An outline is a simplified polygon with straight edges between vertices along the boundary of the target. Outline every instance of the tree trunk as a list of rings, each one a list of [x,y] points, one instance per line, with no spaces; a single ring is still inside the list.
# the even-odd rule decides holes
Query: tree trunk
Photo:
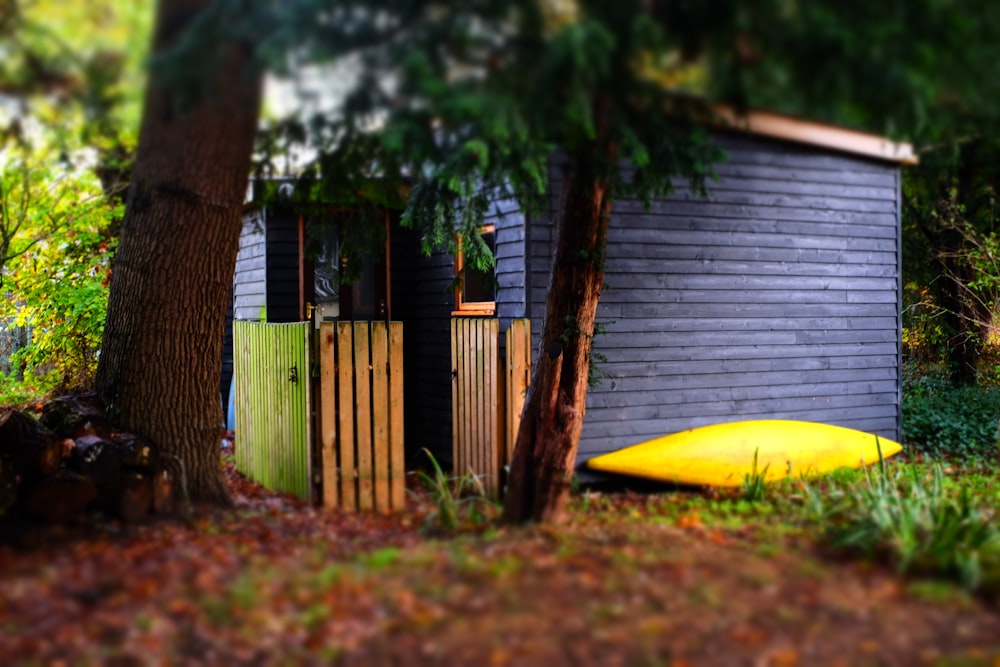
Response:
[[[955,257],[946,257],[944,261],[947,279],[942,281],[940,301],[945,313],[944,321],[949,334],[946,357],[950,379],[956,385],[966,386],[975,384],[978,376],[978,362],[982,346],[981,337],[983,330],[983,322],[988,321],[989,315],[977,307],[976,296],[969,287],[974,278],[972,268],[968,265],[968,261],[960,256],[961,250],[955,250]]]
[[[561,214],[557,220],[555,256],[553,262],[540,350],[522,415],[514,450],[504,508],[504,520],[513,523],[561,520],[565,512],[584,416],[596,312],[604,280],[604,262],[611,203],[608,183],[599,178],[593,160],[582,151],[570,164]]]
[[[119,427],[155,442],[164,456],[178,461],[183,467],[191,500],[228,504],[231,500],[219,465],[222,412],[217,389],[221,372],[222,339],[241,226],[241,216],[260,104],[260,74],[251,70],[250,51],[219,37],[211,45],[200,44],[205,57],[195,75],[172,68],[154,69],[150,75],[137,154],[110,288],[108,310],[96,381],[97,390]],[[212,3],[208,0],[160,0],[153,45],[154,53],[162,53],[178,41]]]

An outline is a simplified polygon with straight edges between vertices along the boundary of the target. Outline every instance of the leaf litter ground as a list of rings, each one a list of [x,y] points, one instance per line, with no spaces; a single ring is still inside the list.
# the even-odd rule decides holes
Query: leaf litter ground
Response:
[[[128,526],[110,521],[41,536],[29,548],[0,547],[0,654],[3,665],[545,665],[1000,665],[1000,616],[994,599],[970,596],[950,585],[901,579],[885,567],[828,557],[811,536],[746,507],[736,520],[706,519],[687,494],[587,493],[576,495],[569,523],[559,527],[489,528],[449,537],[429,537],[422,528],[433,508],[429,498],[413,495],[408,512],[392,515],[325,512],[261,489],[228,469],[238,509],[228,514],[199,507],[188,521],[167,521]]]

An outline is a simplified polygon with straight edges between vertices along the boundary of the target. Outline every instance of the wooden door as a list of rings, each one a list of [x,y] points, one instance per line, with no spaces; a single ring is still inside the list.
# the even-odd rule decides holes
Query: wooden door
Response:
[[[304,237],[302,290],[305,318],[313,320],[317,328],[321,322],[391,320],[391,313],[388,212],[382,212],[381,222],[374,222],[370,219],[361,219],[349,212],[334,211],[306,223]],[[363,253],[354,252],[351,257],[347,257],[350,242],[347,237],[358,232],[351,226],[384,224],[384,242]]]

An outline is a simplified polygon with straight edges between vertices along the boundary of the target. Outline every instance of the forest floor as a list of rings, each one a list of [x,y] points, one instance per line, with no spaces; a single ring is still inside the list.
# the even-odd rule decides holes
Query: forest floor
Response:
[[[451,536],[429,537],[426,523],[434,518],[431,498],[415,493],[406,512],[391,515],[332,512],[313,509],[287,497],[264,491],[228,470],[238,507],[234,513],[197,508],[189,520],[126,525],[105,521],[41,535],[32,546],[0,547],[0,660],[5,665],[541,665],[545,667],[564,665],[1000,665],[1000,609],[995,598],[970,595],[951,583],[902,578],[885,566],[831,555],[815,536],[756,506],[688,493],[582,492],[575,494],[569,523],[558,527],[497,528],[489,526]]]

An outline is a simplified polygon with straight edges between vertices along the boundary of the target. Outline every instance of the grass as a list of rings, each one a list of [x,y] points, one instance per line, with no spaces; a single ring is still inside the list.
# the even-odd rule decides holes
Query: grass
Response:
[[[485,488],[480,479],[472,474],[450,478],[429,450],[423,449],[431,465],[430,472],[420,470],[415,473],[417,479],[424,491],[429,495],[433,508],[426,517],[424,524],[425,532],[436,534],[451,534],[465,530],[482,530],[488,527],[492,518],[498,513],[499,505],[489,498]]]
[[[1000,526],[996,512],[1000,504],[1000,472],[994,463],[981,461],[964,466],[903,462],[883,462],[863,470],[844,469],[810,480],[783,480],[768,485],[764,481],[765,470],[754,470],[738,488],[707,493],[666,493],[649,495],[644,501],[631,503],[610,520],[671,524],[684,528],[720,530],[752,540],[758,553],[771,553],[783,548],[790,539],[833,546],[838,553],[887,564],[906,578],[920,577],[954,583],[969,591],[992,591],[1000,589]],[[584,491],[577,500],[576,510],[592,515],[617,514],[612,499]]]
[[[941,465],[932,465],[929,470],[914,466],[894,468],[891,472],[884,467],[875,473],[869,472],[861,485],[828,501],[819,514],[834,545],[840,548],[889,561],[903,574],[930,574],[953,578],[972,591],[987,583],[994,583],[1000,573],[1000,530],[995,521],[995,507],[984,506],[966,484],[947,483]]]
[[[743,498],[749,502],[754,503],[762,501],[765,496],[767,484],[766,477],[770,464],[765,465],[762,469],[758,470],[758,459],[759,449],[755,449],[751,473],[745,475],[742,485]]]

